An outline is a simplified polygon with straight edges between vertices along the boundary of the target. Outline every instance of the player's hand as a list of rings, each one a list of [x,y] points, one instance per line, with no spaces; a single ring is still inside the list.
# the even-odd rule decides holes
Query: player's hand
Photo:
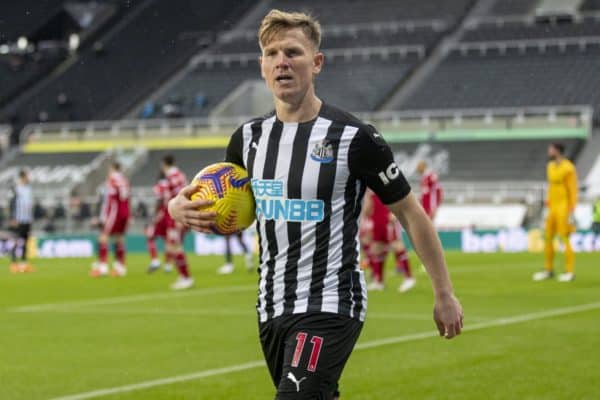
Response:
[[[18,226],[17,221],[16,219],[11,219],[9,222],[9,226],[13,228],[16,228]]]
[[[450,339],[460,334],[463,327],[463,310],[461,305],[457,298],[451,294],[437,298],[434,307],[434,320],[437,326],[440,336]]]
[[[177,222],[188,228],[205,233],[212,233],[211,228],[216,220],[216,213],[211,211],[202,211],[199,209],[209,206],[214,202],[204,199],[200,199],[192,201],[190,199],[193,194],[198,190],[196,185],[188,185],[181,190],[178,195],[169,201],[168,206],[168,211],[171,217]]]

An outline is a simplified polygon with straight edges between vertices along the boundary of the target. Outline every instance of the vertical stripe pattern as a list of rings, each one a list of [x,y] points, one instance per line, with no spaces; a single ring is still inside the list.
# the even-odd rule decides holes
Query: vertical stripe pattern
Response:
[[[358,218],[364,189],[361,183],[350,174],[349,163],[350,146],[360,129],[343,120],[331,119],[320,116],[314,120],[303,123],[284,123],[272,117],[247,123],[242,130],[242,156],[250,176],[257,206],[257,229],[259,237],[260,265],[259,295],[257,309],[261,322],[283,315],[311,312],[327,312],[341,314],[363,320],[366,307],[366,288],[363,275],[358,266]]]
[[[33,195],[32,190],[30,185],[20,184],[16,186],[15,191],[13,218],[20,224],[29,224],[33,222]]]

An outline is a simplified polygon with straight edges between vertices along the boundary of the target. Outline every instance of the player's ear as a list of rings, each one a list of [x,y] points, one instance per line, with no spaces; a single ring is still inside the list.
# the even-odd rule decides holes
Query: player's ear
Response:
[[[321,52],[317,52],[314,54],[313,61],[313,74],[316,75],[320,73],[324,63],[324,54]]]

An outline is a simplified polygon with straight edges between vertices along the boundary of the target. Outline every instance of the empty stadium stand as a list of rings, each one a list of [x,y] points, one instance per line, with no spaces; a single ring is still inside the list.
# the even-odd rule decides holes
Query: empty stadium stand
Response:
[[[319,18],[322,25],[337,24],[347,24],[396,21],[401,20],[423,20],[437,18],[449,18],[454,19],[459,17],[475,2],[471,0],[457,0],[438,2],[434,1],[406,0],[400,2],[392,0],[373,0],[369,1],[353,0],[332,0],[326,1],[312,0],[308,1],[296,0],[270,0],[270,8],[278,8],[284,10],[298,10],[307,11]],[[258,21],[248,21],[248,28],[256,29]]]
[[[580,20],[569,20],[558,22],[553,21],[547,22],[536,22],[532,20],[528,22],[508,22],[488,23],[475,26],[468,30],[462,38],[462,42],[482,42],[516,40],[523,40],[559,38],[596,37],[600,36],[600,25],[599,20],[594,17],[587,17]]]
[[[541,48],[537,46],[500,49],[493,47],[485,51],[471,50],[464,53],[458,50],[451,51],[439,66],[408,100],[402,107],[406,109],[466,108],[475,107],[514,107],[534,105],[562,105],[591,104],[597,107],[600,105],[600,82],[597,78],[600,67],[600,45],[592,43],[587,45],[556,45]]]
[[[442,20],[432,20],[416,24],[404,22],[399,22],[352,25],[334,25],[324,27],[322,38],[321,48],[325,50],[329,49],[358,48],[373,46],[381,47],[386,46],[415,45],[421,45],[428,48],[439,39],[448,27],[448,23]],[[250,53],[259,54],[259,50],[257,35],[255,30],[234,32],[224,36],[211,52],[218,54]]]
[[[44,1],[34,0],[20,0],[18,1],[3,2],[2,7],[2,13],[0,13],[0,44],[16,41],[21,36],[28,36],[41,26],[56,13],[61,9],[64,2],[63,0],[48,0]]]
[[[333,56],[326,56],[326,67],[317,78],[317,90],[324,100],[348,109],[364,111],[375,109],[380,103],[418,62],[420,58],[417,54],[402,54],[398,50],[391,49],[372,54],[360,52],[349,52],[347,56],[340,54]],[[182,114],[186,116],[206,116],[222,100],[239,85],[246,80],[256,80],[261,78],[259,66],[254,56],[249,59],[226,61],[222,59],[218,61],[201,63],[160,98],[156,102],[162,104],[169,102],[180,106]],[[373,64],[377,65],[377,74],[373,73]],[[198,97],[202,97],[202,103],[197,102]]]
[[[539,3],[539,0],[497,0],[489,11],[489,15],[499,16],[522,15],[530,13],[534,10],[535,6]]]
[[[348,59],[344,57],[331,58],[316,80],[316,89],[322,99],[345,109],[356,111],[367,111],[376,109],[386,97],[390,95],[395,88],[404,77],[419,62],[419,57],[415,55],[404,56],[400,54],[390,54],[386,56],[374,55],[367,58],[358,54]],[[373,70],[373,65],[377,65],[377,74]]]
[[[251,2],[247,0],[222,1],[207,7],[200,7],[197,3],[184,0],[165,1],[146,0],[136,4],[134,9],[93,46],[84,49],[67,69],[19,104],[13,104],[5,114],[10,114],[14,120],[24,122],[38,121],[43,112],[47,121],[80,120],[118,117],[176,70],[212,38],[214,31],[223,27],[223,21],[238,16]],[[57,103],[57,98],[61,94],[66,95],[67,102]]]
[[[595,12],[600,11],[600,0],[584,0],[580,8],[580,11],[585,12]]]

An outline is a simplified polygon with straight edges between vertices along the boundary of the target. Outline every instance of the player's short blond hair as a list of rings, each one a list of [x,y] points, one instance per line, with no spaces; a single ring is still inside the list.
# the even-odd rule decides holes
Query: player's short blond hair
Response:
[[[258,33],[259,44],[262,50],[275,36],[284,30],[299,28],[303,31],[306,36],[313,45],[316,51],[319,49],[321,41],[321,28],[320,24],[315,18],[308,14],[300,12],[285,12],[277,9],[273,9],[262,20]]]

